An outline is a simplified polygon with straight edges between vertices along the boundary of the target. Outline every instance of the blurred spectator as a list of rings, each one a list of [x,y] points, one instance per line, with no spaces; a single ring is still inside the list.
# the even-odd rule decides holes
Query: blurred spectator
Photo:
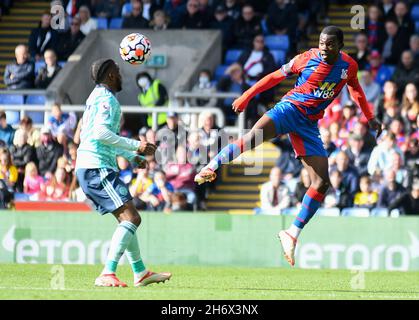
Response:
[[[13,144],[10,148],[10,152],[13,160],[13,162],[16,167],[18,171],[18,178],[16,186],[16,190],[19,192],[23,192],[23,181],[25,168],[26,164],[32,161],[36,161],[35,151],[33,147],[27,143],[28,137],[27,132],[22,130],[17,130],[15,133]]]
[[[367,70],[371,71],[374,81],[380,85],[382,87],[386,81],[390,80],[392,76],[392,71],[388,66],[383,64],[381,55],[378,50],[373,50],[369,56],[368,59],[369,61],[369,65],[367,66]]]
[[[417,34],[413,34],[410,38],[409,44],[409,48],[412,53],[413,53],[415,64],[417,67],[419,64],[419,35]]]
[[[320,131],[321,137],[323,144],[324,147],[327,152],[328,156],[329,156],[337,150],[337,148],[335,144],[331,141],[331,134],[328,128],[322,127],[320,127]]]
[[[14,193],[12,189],[11,191],[4,180],[0,179],[0,209],[6,209],[10,207],[14,197]],[[0,13],[0,19],[1,17],[1,11]]]
[[[193,205],[187,201],[187,198],[185,194],[181,192],[174,192],[171,198],[171,205],[168,211],[169,212],[178,212],[189,211],[193,211]]]
[[[419,143],[417,138],[414,138],[409,141],[409,146],[407,151],[405,155],[405,161],[406,167],[409,171],[413,177],[415,177],[419,176]]]
[[[245,77],[242,66],[238,63],[233,63],[226,69],[225,74],[218,82],[217,87],[219,91],[224,92],[236,93],[240,95],[245,91],[250,88],[249,84],[245,81]],[[222,101],[221,106],[226,118],[227,125],[233,125],[237,118],[237,115],[233,111],[231,107],[234,100],[234,98],[227,98]],[[255,109],[255,108],[250,107],[246,110],[251,111]],[[248,117],[250,112],[247,112],[246,115]]]
[[[382,208],[387,208],[405,192],[405,188],[401,184],[397,183],[396,178],[396,174],[393,170],[389,170],[384,173],[385,180],[380,189],[379,193],[379,197],[377,207]]]
[[[61,67],[57,62],[57,58],[56,53],[51,49],[49,49],[45,51],[44,56],[46,66],[41,68],[39,71],[37,76],[35,80],[35,87],[39,89],[46,89],[62,68]]]
[[[309,173],[307,169],[303,167],[300,172],[300,178],[296,185],[294,193],[292,200],[293,200],[293,206],[300,207],[304,196],[310,186],[311,182]]]
[[[80,8],[80,7],[84,6],[89,5],[90,1],[88,0],[66,0],[66,4],[64,5],[66,13],[70,16],[73,17],[75,17],[78,12]]]
[[[135,207],[140,210],[145,210],[146,208],[146,203],[142,200],[141,199],[142,196],[146,191],[152,184],[153,182],[148,173],[149,172],[148,168],[141,169],[139,168],[137,169],[136,170],[136,177],[131,181],[131,185],[129,189],[132,196]]]
[[[341,127],[339,123],[337,122],[332,122],[329,127],[330,137],[330,141],[339,149],[345,144],[346,140],[341,138],[340,134],[341,130]]]
[[[373,150],[370,157],[368,164],[368,172],[371,176],[378,172],[381,176],[384,171],[387,171],[391,167],[392,159],[392,152],[393,150],[400,154],[400,155],[404,161],[403,153],[397,145],[396,142],[396,138],[393,133],[387,132],[381,139],[381,143],[378,144]]]
[[[397,107],[399,103],[397,96],[397,84],[393,81],[389,80],[384,83],[383,92],[380,97],[376,105],[375,106],[375,113],[376,117],[379,121],[383,123],[384,114],[387,109],[391,106],[395,106],[397,109]]]
[[[352,163],[350,163],[349,157],[344,151],[340,151],[336,156],[336,164],[331,166],[330,171],[335,171],[335,170],[339,171],[342,175],[342,181],[345,186],[350,194],[351,194],[353,197],[358,189],[359,176],[357,171],[354,167]]]
[[[409,42],[409,35],[399,28],[398,23],[394,20],[391,19],[386,21],[385,25],[386,33],[386,37],[382,49],[382,55],[385,63],[387,64],[396,65],[398,62],[402,52],[408,48]]]
[[[211,72],[206,69],[202,69],[199,74],[198,82],[193,87],[191,91],[192,93],[209,95],[216,92],[216,88],[211,78]],[[211,98],[193,98],[189,99],[189,104],[192,106],[208,107],[212,107],[216,106],[217,99],[213,97]]]
[[[54,173],[57,166],[58,157],[59,158],[64,154],[63,150],[63,146],[54,141],[49,128],[44,126],[41,131],[41,145],[36,148],[36,154],[39,161],[39,171],[42,176],[49,171]]]
[[[39,193],[38,200],[47,201],[64,201],[69,199],[69,185],[67,184],[65,179],[66,175],[65,170],[61,168],[57,168],[54,174],[50,172],[46,173],[44,182],[41,185],[41,189]]]
[[[215,18],[209,25],[210,29],[220,30],[222,33],[222,43],[223,53],[233,44],[234,36],[232,30],[233,29],[234,19],[228,16],[226,7],[223,5],[219,5],[215,8],[214,17]]]
[[[32,120],[29,116],[25,116],[20,120],[19,127],[16,131],[23,131],[27,133],[28,139],[28,144],[35,148],[39,146],[41,144],[40,137],[40,130],[39,130],[33,126]]]
[[[294,3],[288,2],[285,0],[276,0],[271,2],[271,4],[268,9],[267,17],[266,22],[270,33],[280,35],[289,35],[290,47],[291,52],[295,52],[295,47],[296,33],[298,22],[298,14],[297,9]]]
[[[396,176],[395,178],[397,183],[401,184],[404,188],[410,187],[413,181],[413,177],[404,165],[401,155],[394,151],[392,153],[392,158],[391,169],[394,173],[395,171]]]
[[[123,29],[145,29],[149,28],[149,20],[148,20],[144,18],[142,13],[143,9],[141,1],[137,1],[132,4],[132,10],[131,14],[123,19],[122,26]]]
[[[150,21],[154,15],[154,14],[159,8],[158,4],[157,6],[154,0],[144,0],[140,1],[136,0],[132,0],[130,1],[125,3],[122,8],[122,14],[121,12],[122,17],[124,17],[129,16],[132,12],[133,5],[137,2],[142,2],[142,8],[143,6],[142,15],[145,19]]]
[[[165,170],[167,181],[173,186],[175,191],[184,193],[187,197],[188,203],[196,205],[195,185],[194,178],[196,173],[196,169],[194,165],[187,161],[186,145],[182,144],[177,147],[176,152],[176,158],[174,161],[170,161],[165,167]]]
[[[58,59],[61,61],[66,61],[69,57],[76,49],[86,36],[80,31],[81,21],[77,16],[72,19],[70,30],[67,31],[59,35],[57,50]]]
[[[366,70],[360,72],[360,83],[362,88],[363,88],[367,101],[373,105],[377,103],[381,92],[381,88],[380,87],[374,80],[370,71]]]
[[[404,93],[402,98],[402,102],[401,115],[404,121],[406,128],[406,133],[410,135],[414,133],[414,132],[418,130],[417,123],[419,112],[419,102],[418,87],[413,83],[408,83],[405,87]]]
[[[128,186],[131,182],[134,176],[134,174],[131,166],[129,161],[123,157],[119,156],[117,156],[117,163],[119,171],[119,178]]]
[[[367,40],[369,48],[372,49],[378,50],[382,47],[386,34],[382,17],[382,12],[380,8],[376,5],[371,5],[368,9],[368,16],[366,22],[366,26]]]
[[[138,95],[138,101],[140,106],[147,107],[151,107],[166,106],[168,103],[168,95],[167,90],[164,86],[159,79],[153,79],[148,72],[142,72],[137,74],[136,78],[136,82],[141,92]],[[166,121],[166,113],[159,113],[157,119],[159,125],[163,125]],[[147,118],[147,124],[150,128],[152,125],[152,115],[150,114]]]
[[[372,190],[371,187],[371,181],[369,177],[367,176],[362,176],[360,179],[359,187],[360,191],[355,194],[354,201],[354,205],[355,207],[359,207],[371,209],[371,208],[375,207],[376,204],[378,200],[378,193]]]
[[[208,27],[206,24],[207,22],[203,14],[199,10],[199,4],[198,0],[188,0],[186,7],[186,11],[180,14],[178,24],[174,27],[184,29],[202,29]]]
[[[217,126],[215,122],[214,115],[209,111],[203,111],[199,116],[198,122],[200,142],[203,148],[205,148],[205,153],[209,158],[205,160],[207,164],[228,142],[226,134],[224,130]]]
[[[174,191],[173,186],[167,181],[165,173],[162,171],[157,171],[154,175],[153,183],[146,191],[141,197],[142,200],[147,203],[150,209],[157,211],[161,211],[166,208],[170,206],[171,196]]]
[[[92,30],[96,30],[98,26],[97,23],[96,19],[92,18],[91,15],[90,9],[86,6],[81,6],[79,9],[78,14],[81,23],[80,30],[86,37]]]
[[[357,169],[359,177],[367,174],[367,168],[368,162],[370,155],[371,149],[367,149],[364,144],[364,141],[361,135],[351,134],[348,141],[349,142],[349,146],[346,151],[347,156],[348,155],[350,163]]]
[[[289,180],[294,177],[297,177],[300,173],[301,168],[302,170],[302,163],[295,156],[294,150],[292,145],[289,139],[285,136],[274,138],[273,142],[280,150],[280,155],[276,162],[276,166],[280,168],[284,176],[284,180]]]
[[[235,22],[233,28],[233,38],[236,47],[243,49],[247,49],[252,48],[253,41],[256,35],[261,34],[262,30],[260,18],[255,15],[254,8],[249,4],[242,6],[241,15]]]
[[[368,39],[366,34],[361,32],[356,35],[355,39],[355,43],[356,51],[350,55],[358,64],[358,69],[361,70],[365,70],[367,66],[368,62],[369,49],[368,48]]]
[[[242,65],[246,79],[251,81],[255,81],[259,80],[276,69],[276,64],[274,59],[268,48],[265,46],[264,37],[261,33],[253,38],[253,49],[247,49],[239,56],[238,62]],[[268,102],[273,100],[273,90],[271,90],[271,93],[268,98]],[[261,97],[269,91],[265,91],[260,94]]]
[[[270,172],[269,181],[262,184],[260,193],[261,213],[270,214],[279,214],[282,209],[289,207],[291,203],[291,199],[289,195],[289,189],[282,182],[282,174],[281,169],[277,167],[273,167]]]
[[[397,66],[393,75],[392,80],[397,83],[398,87],[398,96],[401,96],[405,88],[406,84],[410,82],[414,83],[419,84],[419,66],[415,65],[413,53],[409,50],[406,50],[402,53],[399,65]]]
[[[156,10],[153,15],[153,19],[150,22],[150,26],[154,31],[165,30],[168,28],[169,24],[169,19],[166,14],[163,10]]]
[[[405,151],[406,147],[406,137],[404,133],[404,129],[402,119],[399,117],[397,117],[391,121],[389,128],[389,132],[393,133],[395,135],[396,139],[396,143],[399,148],[403,151]]]
[[[376,140],[369,130],[367,124],[360,122],[358,122],[354,124],[354,125],[352,133],[357,135],[361,135],[363,138],[364,143],[364,147],[368,150],[372,150],[376,145]]]
[[[38,172],[37,168],[34,162],[29,162],[25,167],[25,176],[23,184],[24,188],[24,193],[30,195],[34,195],[41,191],[41,186],[44,181],[42,177],[38,173]]]
[[[237,20],[240,15],[241,10],[241,6],[238,0],[224,0],[224,5],[226,6],[228,15],[235,20]]]
[[[6,184],[10,190],[13,190],[18,180],[18,171],[16,167],[17,166],[14,166],[10,152],[7,148],[0,148],[0,179],[4,180]]]
[[[58,142],[62,145],[67,144],[67,140],[73,138],[75,129],[77,124],[77,115],[73,112],[63,113],[61,109],[61,105],[58,103],[54,103],[51,108],[51,115],[48,120],[48,127],[53,137],[57,139]]]
[[[96,17],[109,18],[107,19],[115,18],[119,18],[120,16],[121,9],[120,2],[119,0],[96,0],[96,3],[94,7],[94,12]]]
[[[399,209],[402,214],[409,215],[418,215],[419,213],[419,180],[416,180],[413,184],[411,190],[406,192],[391,204],[390,204],[388,208],[389,210],[390,211],[396,208]]]
[[[15,131],[11,125],[7,123],[6,113],[4,111],[0,110],[0,140],[4,142],[8,148],[10,146],[14,143],[13,142]]]
[[[211,22],[214,18],[214,10],[212,6],[212,4],[213,0],[202,0],[198,0],[199,6],[199,11],[201,14],[203,18],[204,24],[207,28],[209,26]],[[211,5],[210,2],[211,1]]]
[[[29,56],[28,47],[22,44],[15,47],[15,55],[16,59],[15,62],[7,65],[6,66],[3,79],[8,89],[29,89],[33,88],[35,75],[34,70],[34,63],[29,60]]]
[[[176,149],[180,146],[186,146],[186,137],[187,133],[186,129],[180,122],[178,114],[174,112],[169,112],[167,115],[167,123],[161,128],[157,131],[156,136],[156,140],[158,144],[158,150],[156,154],[156,157],[160,164],[166,165],[168,161],[172,161],[175,159]]]
[[[380,7],[380,8],[383,13],[385,18],[387,18],[393,15],[394,15],[394,0],[381,0]]]
[[[122,17],[126,17],[131,15],[130,14],[132,13],[132,6],[134,3],[140,1],[138,0],[131,0],[129,1],[125,1],[125,2],[122,7],[121,14]]]
[[[398,24],[400,31],[406,34],[410,37],[414,32],[415,30],[415,26],[412,20],[410,15],[409,8],[406,2],[402,1],[397,1],[394,7],[394,17]]]
[[[185,9],[186,1],[187,0],[166,0],[164,3],[163,10],[170,16],[171,22],[171,26],[175,27],[178,22],[180,14],[182,11],[182,9]]]
[[[28,43],[29,45],[29,50],[31,57],[38,61],[43,59],[44,54],[47,49],[55,49],[57,44],[58,35],[56,31],[51,28],[51,15],[48,11],[42,15],[40,23],[37,28],[32,29],[30,34]]]
[[[333,170],[330,174],[330,179],[331,185],[327,192],[325,197],[323,206],[326,208],[331,208],[336,207],[341,209],[352,206],[352,202],[353,196],[349,191],[349,187],[343,182],[343,177],[342,173],[337,170]]]

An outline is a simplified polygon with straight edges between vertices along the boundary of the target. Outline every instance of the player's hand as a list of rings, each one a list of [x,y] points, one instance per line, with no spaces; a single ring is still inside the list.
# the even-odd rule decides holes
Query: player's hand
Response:
[[[377,119],[373,118],[372,119],[368,121],[368,123],[369,127],[375,131],[376,131],[376,137],[374,138],[378,139],[378,138],[381,134],[383,129],[382,126],[382,125]]]
[[[137,155],[133,160],[133,162],[136,166],[137,168],[141,169],[145,169],[147,166],[147,161],[143,156]]]
[[[246,108],[249,102],[249,100],[247,96],[243,95],[238,98],[234,100],[234,101],[232,104],[232,108],[235,113],[239,113],[243,112]]]
[[[137,154],[142,155],[154,155],[155,152],[157,148],[157,146],[144,140],[140,140],[140,145],[137,151]]]

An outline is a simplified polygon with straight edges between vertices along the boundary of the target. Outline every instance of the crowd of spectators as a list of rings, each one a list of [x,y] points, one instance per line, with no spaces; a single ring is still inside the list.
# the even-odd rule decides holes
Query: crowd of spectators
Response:
[[[419,37],[415,32],[407,2],[382,0],[370,3],[364,30],[355,37],[356,50],[351,56],[358,62],[360,82],[377,117],[386,128],[377,143],[368,129],[366,121],[345,90],[328,108],[324,118],[319,122],[321,135],[330,158],[331,187],[324,203],[324,207],[379,207],[398,208],[405,213],[418,212],[419,100]],[[177,0],[87,1],[63,1],[67,16],[64,30],[53,30],[50,25],[51,14],[43,13],[38,27],[32,30],[27,45],[20,45],[15,49],[16,61],[6,67],[4,80],[9,89],[46,88],[60,69],[57,61],[66,60],[89,32],[97,28],[96,17],[108,18],[123,17],[122,27],[161,30],[173,28],[192,29],[212,28],[222,30],[224,51],[233,47],[242,50],[242,54],[227,69],[224,77],[214,84],[211,70],[201,70],[193,92],[211,93],[218,91],[241,93],[258,80],[278,67],[271,53],[265,48],[264,39],[267,34],[287,34],[290,40],[290,54],[296,53],[298,43],[317,22],[327,8],[322,1],[299,1]],[[204,111],[200,116],[200,126],[197,132],[187,132],[177,114],[164,114],[159,121],[160,129],[156,132],[148,128],[149,119],[144,119],[144,125],[137,134],[160,144],[155,159],[150,159],[148,169],[135,169],[125,159],[118,159],[121,175],[133,194],[137,207],[150,210],[174,210],[205,209],[206,186],[196,186],[193,182],[194,175],[221,146],[221,137],[211,129],[217,129],[212,115]],[[0,158],[3,199],[8,199],[6,192],[17,192],[34,199],[69,199],[80,200],[82,197],[73,173],[78,140],[76,115],[61,113],[60,106],[55,105],[48,125],[40,130],[34,129],[28,117],[23,118],[17,131],[8,125],[5,113],[0,111],[0,139],[2,143]],[[299,205],[309,184],[309,177],[299,161],[294,158],[292,148],[288,140],[283,137],[275,140],[282,153],[270,176],[270,180],[262,189],[264,206],[279,208]],[[139,104],[146,105],[167,105],[167,91],[159,81],[144,72],[135,79],[140,89]],[[228,124],[234,122],[236,116],[231,110],[232,99],[203,98],[192,100],[191,104],[205,107],[217,104],[225,112]],[[249,127],[260,113],[257,103],[267,104],[274,99],[274,92],[269,91],[260,95],[247,114]],[[35,78],[34,62],[44,59],[45,65]],[[175,140],[162,140],[162,135]],[[152,96],[159,101],[147,101]],[[207,159],[202,159],[202,148]]]

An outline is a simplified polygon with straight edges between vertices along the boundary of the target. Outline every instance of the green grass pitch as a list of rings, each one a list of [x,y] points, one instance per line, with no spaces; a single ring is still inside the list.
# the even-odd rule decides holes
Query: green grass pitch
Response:
[[[263,268],[169,266],[150,266],[153,271],[169,271],[173,273],[172,279],[164,284],[154,284],[147,287],[138,288],[132,287],[132,274],[128,265],[119,266],[118,275],[120,279],[127,282],[129,288],[98,288],[93,285],[95,278],[102,269],[101,265],[64,265],[64,290],[53,289],[50,283],[56,283],[51,269],[53,265],[13,264],[0,264],[0,299],[139,299],[143,300],[152,299],[170,300],[181,299],[337,299],[419,299],[419,272],[364,272],[362,286],[362,275],[357,275],[347,270],[318,270]],[[359,289],[352,289],[351,284],[357,284]],[[354,276],[361,277],[356,280]]]

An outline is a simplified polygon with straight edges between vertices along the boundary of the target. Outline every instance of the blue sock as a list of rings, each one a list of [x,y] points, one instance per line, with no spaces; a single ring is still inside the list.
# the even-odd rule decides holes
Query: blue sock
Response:
[[[303,199],[301,208],[299,213],[293,223],[297,227],[300,229],[304,228],[304,227],[314,215],[320,206],[324,199],[325,195],[310,187],[305,194]]]
[[[215,171],[222,165],[220,164],[225,164],[230,162],[237,158],[239,156],[244,152],[244,144],[243,139],[238,139],[238,140],[234,142],[229,144],[222,149],[210,162],[207,167],[214,171]]]

